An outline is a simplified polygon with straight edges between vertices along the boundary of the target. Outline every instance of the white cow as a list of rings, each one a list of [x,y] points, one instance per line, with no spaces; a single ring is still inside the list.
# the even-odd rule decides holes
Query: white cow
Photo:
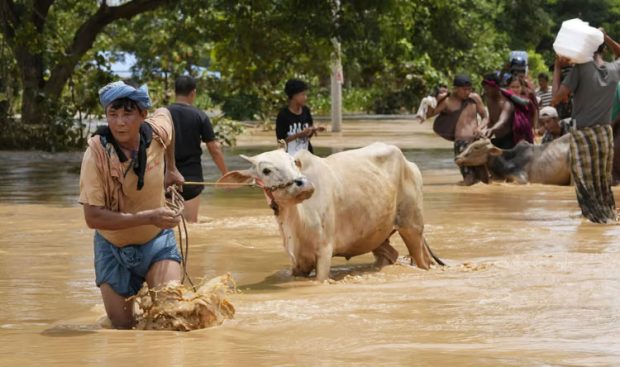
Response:
[[[281,149],[260,154],[253,157],[241,156],[253,165],[249,170],[228,172],[219,182],[230,185],[254,182],[262,183],[274,209],[286,250],[291,257],[293,274],[307,276],[316,268],[317,280],[322,281],[329,277],[332,256],[352,257],[373,251],[378,266],[394,263],[399,253],[389,244],[389,237],[397,230],[403,239],[414,263],[420,268],[429,269],[434,259],[439,265],[444,264],[432,254],[423,237],[424,224],[423,216],[422,176],[417,166],[407,160],[397,147],[380,143],[375,143],[364,148],[337,153],[322,159],[304,150],[292,157]]]

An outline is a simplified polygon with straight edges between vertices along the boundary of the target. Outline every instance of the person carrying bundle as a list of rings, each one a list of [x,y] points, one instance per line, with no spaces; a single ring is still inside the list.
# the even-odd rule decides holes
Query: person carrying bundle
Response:
[[[570,144],[572,178],[575,183],[577,198],[583,215],[593,223],[613,223],[617,221],[614,196],[611,189],[614,145],[611,123],[611,111],[616,87],[620,79],[620,60],[605,62],[602,56],[606,45],[612,50],[616,58],[620,57],[620,45],[605,34],[603,43],[595,52],[592,60],[576,64],[564,80],[560,83],[560,70],[574,61],[558,53],[555,62],[552,106],[559,103],[572,92],[573,100],[572,124]]]

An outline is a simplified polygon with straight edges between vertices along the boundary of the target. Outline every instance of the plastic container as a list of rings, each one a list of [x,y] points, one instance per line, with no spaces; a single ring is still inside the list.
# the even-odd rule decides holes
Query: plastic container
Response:
[[[581,19],[576,18],[570,20],[564,21],[553,45],[554,50],[558,55],[566,57],[575,63],[580,64],[592,61],[594,53],[604,41],[604,34],[599,30],[590,26],[587,22],[582,21]]]

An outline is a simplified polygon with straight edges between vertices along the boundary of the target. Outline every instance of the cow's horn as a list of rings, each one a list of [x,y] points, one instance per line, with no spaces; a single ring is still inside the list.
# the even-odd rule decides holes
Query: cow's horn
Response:
[[[256,163],[254,157],[249,157],[245,155],[241,154],[240,157],[253,165],[257,164]]]
[[[278,148],[283,150],[286,151],[288,150],[287,146],[288,146],[287,142],[283,139],[279,139],[281,140],[278,140]]]

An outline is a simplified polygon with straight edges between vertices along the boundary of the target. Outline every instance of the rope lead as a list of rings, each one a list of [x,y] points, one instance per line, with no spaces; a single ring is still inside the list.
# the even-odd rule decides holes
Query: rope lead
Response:
[[[180,216],[181,220],[177,228],[179,236],[179,244],[182,260],[183,276],[181,282],[181,284],[185,283],[186,278],[189,283],[195,292],[196,288],[187,271],[187,264],[189,252],[189,239],[186,221],[183,215],[184,205],[184,199],[178,191],[176,186],[170,186],[167,191],[170,195],[170,198],[166,198],[166,204],[173,211],[175,216]]]

